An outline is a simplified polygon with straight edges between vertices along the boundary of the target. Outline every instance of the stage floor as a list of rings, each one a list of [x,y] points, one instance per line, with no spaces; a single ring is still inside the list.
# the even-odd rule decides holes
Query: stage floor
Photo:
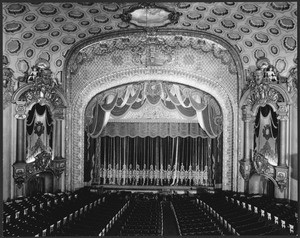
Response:
[[[122,191],[141,192],[171,192],[182,193],[186,193],[186,192],[194,194],[201,190],[205,189],[206,190],[214,190],[214,188],[213,187],[205,186],[161,186],[133,185],[93,185],[89,188],[97,190],[118,190]]]

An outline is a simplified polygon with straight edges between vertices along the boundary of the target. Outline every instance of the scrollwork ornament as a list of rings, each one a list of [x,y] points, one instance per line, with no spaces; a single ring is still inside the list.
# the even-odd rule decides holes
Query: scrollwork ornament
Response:
[[[239,161],[240,165],[239,169],[240,173],[245,181],[249,181],[250,176],[251,172],[251,164],[249,160],[248,160],[243,159]]]
[[[267,158],[265,158],[265,156],[257,152],[254,152],[253,161],[253,166],[255,173],[259,174],[260,175],[264,175],[267,177],[273,177],[274,175],[274,167],[269,163]]]
[[[276,181],[281,192],[282,192],[287,188],[288,184],[288,168],[286,167],[282,167],[278,166],[277,168],[276,166],[276,174],[275,181]]]
[[[13,166],[13,177],[16,184],[19,189],[22,188],[23,185],[26,179],[26,163],[15,163]]]

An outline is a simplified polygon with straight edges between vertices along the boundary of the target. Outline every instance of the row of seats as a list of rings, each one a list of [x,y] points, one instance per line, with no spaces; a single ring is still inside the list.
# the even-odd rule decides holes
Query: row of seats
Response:
[[[280,224],[283,228],[289,228],[291,233],[294,233],[295,230],[297,230],[298,216],[298,206],[297,202],[292,201],[283,199],[272,198],[267,196],[255,194],[246,194],[240,193],[226,192],[225,196],[229,202],[230,201],[244,207],[244,208],[252,210],[257,213],[259,213],[264,216],[276,223]]]
[[[88,205],[91,207],[97,203],[97,198],[100,202],[100,197],[98,195],[81,190],[73,193],[43,194],[39,194],[31,197],[19,198],[13,201],[4,203],[3,236],[40,236],[53,235],[56,231],[60,229],[70,221],[78,217],[86,211],[88,210]]]
[[[290,233],[288,231],[275,224],[264,217],[262,217],[258,214],[250,210],[245,209],[237,204],[227,200],[225,194],[202,194],[197,196],[200,206],[201,206],[215,216],[219,220],[221,224],[231,232],[236,235],[287,235]]]
[[[179,228],[180,234],[184,236],[189,235],[189,236],[200,235],[224,235],[222,229],[208,213],[204,210],[197,206],[195,199],[189,197],[183,196],[174,196],[172,202],[172,204],[178,224]]]
[[[98,205],[90,210],[77,220],[61,231],[58,235],[61,236],[104,236],[111,228],[116,220],[117,220],[120,214],[119,212],[124,210],[127,206],[128,202],[125,197],[118,193],[111,193],[106,195],[105,202]]]
[[[144,235],[151,236],[162,235],[162,212],[159,199],[158,201],[155,197],[143,195],[142,196],[136,195],[138,196],[132,196],[130,202],[129,210],[123,223],[120,230],[119,235],[122,236],[132,236],[136,235],[140,236]]]

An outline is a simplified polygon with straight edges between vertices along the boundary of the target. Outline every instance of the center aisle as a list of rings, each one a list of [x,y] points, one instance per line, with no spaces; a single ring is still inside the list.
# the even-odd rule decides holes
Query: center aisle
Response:
[[[178,229],[177,223],[173,212],[170,206],[170,202],[168,201],[163,201],[162,203],[163,211],[163,236],[178,236],[180,235]]]

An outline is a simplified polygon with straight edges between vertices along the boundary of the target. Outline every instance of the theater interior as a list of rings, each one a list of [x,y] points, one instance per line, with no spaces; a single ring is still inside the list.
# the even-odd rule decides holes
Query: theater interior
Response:
[[[43,2],[14,2],[2,3],[3,41],[3,81],[2,212],[2,228],[4,237],[73,236],[192,236],[272,235],[298,236],[298,93],[297,54],[297,2]]]

